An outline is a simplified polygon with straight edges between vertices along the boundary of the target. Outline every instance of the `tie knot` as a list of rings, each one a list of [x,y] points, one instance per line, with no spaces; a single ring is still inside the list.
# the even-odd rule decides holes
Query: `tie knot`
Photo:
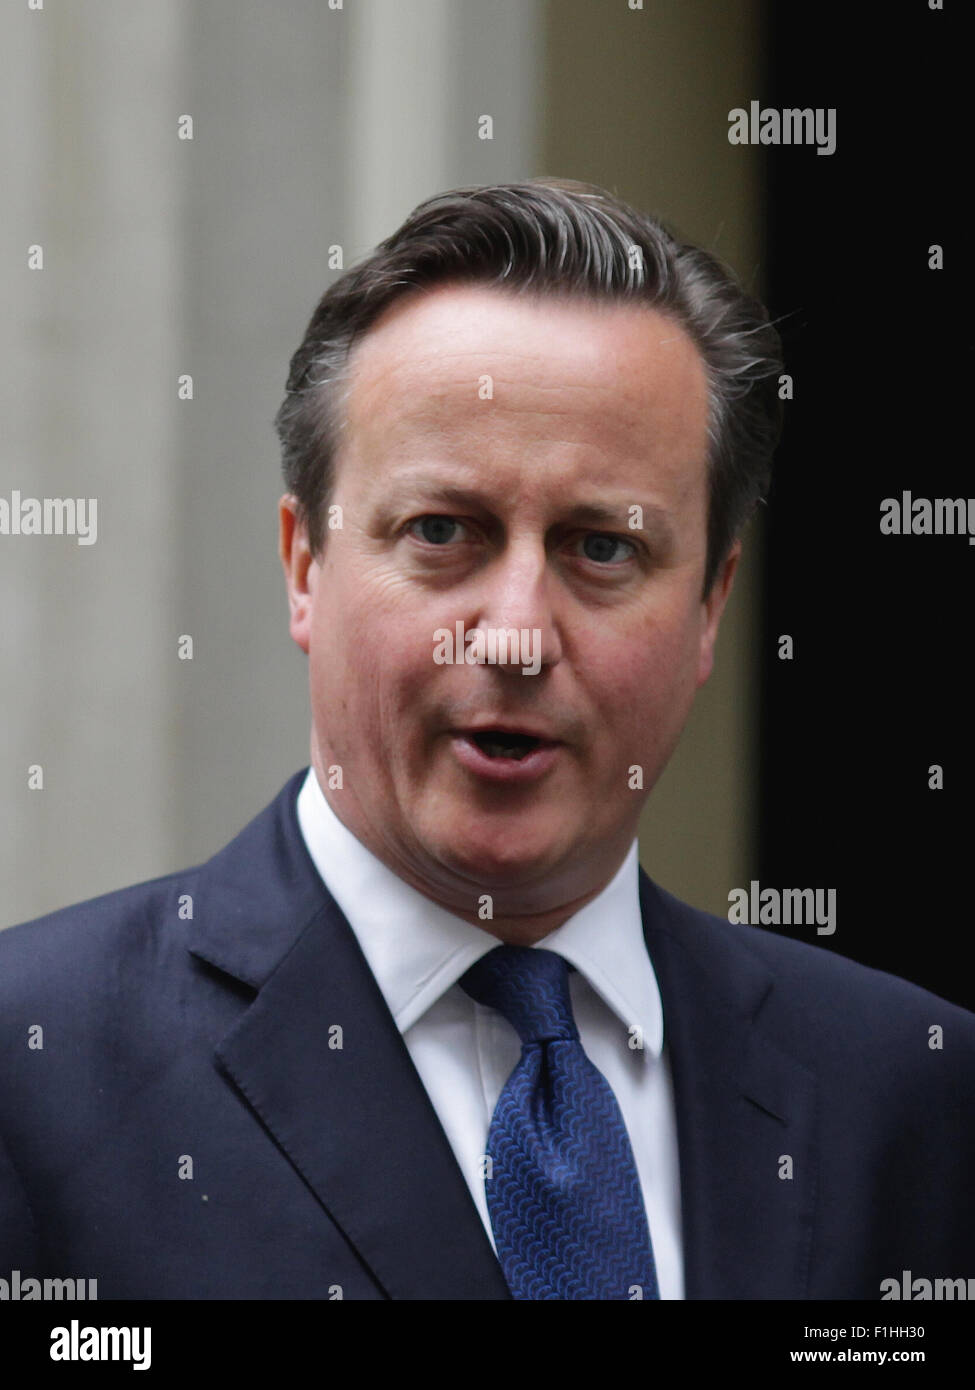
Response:
[[[510,945],[502,945],[486,953],[460,980],[461,987],[475,1000],[500,1012],[515,1027],[523,1044],[560,1040],[577,1041],[579,1037],[573,1017],[569,992],[567,963],[562,957],[548,950]]]

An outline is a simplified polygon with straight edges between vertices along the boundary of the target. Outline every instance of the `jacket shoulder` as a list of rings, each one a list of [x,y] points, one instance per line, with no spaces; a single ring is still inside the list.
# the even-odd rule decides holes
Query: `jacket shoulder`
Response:
[[[869,1039],[876,1046],[886,1037],[899,1048],[907,1039],[923,1041],[926,1052],[931,1029],[949,1030],[971,1066],[975,1068],[975,1013],[952,1003],[917,984],[853,960],[823,946],[781,935],[760,926],[738,924],[691,906],[647,879],[644,892],[661,929],[668,937],[673,951],[690,953],[698,962],[705,961],[716,979],[723,978],[733,993],[736,979],[764,974],[768,983],[760,1009],[766,1017],[776,1020],[781,1034],[803,1052],[814,1037],[818,1048],[849,1056],[855,1041]]]
[[[109,892],[59,909],[0,931],[0,1000],[20,997],[43,981],[52,990],[62,981],[75,992],[84,976],[93,971],[117,971],[128,955],[157,952],[162,933],[169,933],[180,920],[180,898],[191,893],[201,865]]]
[[[246,901],[266,885],[270,867],[275,864],[290,833],[283,825],[285,807],[292,805],[306,770],[296,772],[279,792],[228,844],[204,862],[76,903],[0,931],[0,1022],[4,1018],[2,1002],[43,992],[47,999],[59,991],[76,998],[82,980],[96,976],[101,985],[112,980],[117,1001],[129,990],[133,995],[162,980],[176,956],[182,961],[193,939],[196,898],[207,883],[218,884],[219,913],[232,915],[241,899]]]

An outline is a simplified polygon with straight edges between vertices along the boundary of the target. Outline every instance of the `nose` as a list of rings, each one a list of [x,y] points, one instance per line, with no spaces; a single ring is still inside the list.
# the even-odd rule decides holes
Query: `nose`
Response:
[[[484,632],[490,650],[497,650],[496,664],[522,674],[525,667],[534,666],[536,672],[553,666],[561,660],[562,653],[556,577],[552,574],[543,539],[526,535],[519,538],[510,538],[504,548],[481,573],[475,599],[476,612],[468,625]],[[512,641],[511,632],[518,632],[518,643]],[[490,643],[491,631],[495,633],[494,646]],[[501,634],[507,634],[507,640],[501,640]]]

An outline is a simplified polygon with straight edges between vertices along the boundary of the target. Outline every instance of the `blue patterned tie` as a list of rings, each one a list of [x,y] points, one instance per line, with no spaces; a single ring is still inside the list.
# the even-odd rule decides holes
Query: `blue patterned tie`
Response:
[[[607,1081],[584,1052],[572,1014],[566,961],[553,952],[504,944],[490,951],[463,976],[459,984],[477,1001],[499,1011],[516,1029],[522,1041],[522,1055],[501,1093],[488,1134],[487,1202],[503,1274],[515,1299],[659,1299],[651,1241],[633,1153],[617,1101]]]

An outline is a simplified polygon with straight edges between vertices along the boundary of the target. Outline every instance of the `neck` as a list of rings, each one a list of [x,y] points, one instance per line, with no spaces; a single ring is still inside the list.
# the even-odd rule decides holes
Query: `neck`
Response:
[[[468,884],[460,892],[452,892],[449,883],[435,884],[417,872],[413,864],[406,859],[393,861],[381,842],[375,842],[365,829],[349,821],[326,791],[327,784],[315,765],[314,770],[323,796],[334,814],[348,830],[395,875],[433,903],[505,944],[531,946],[546,938],[601,893],[619,869],[629,848],[627,841],[620,854],[596,876],[596,881],[571,897],[552,905],[524,911],[511,911],[511,901],[498,903],[498,894],[487,894],[488,906],[471,909],[465,905],[473,900]],[[346,798],[340,809],[348,813],[349,803]],[[489,917],[480,915],[489,910],[493,914]]]

